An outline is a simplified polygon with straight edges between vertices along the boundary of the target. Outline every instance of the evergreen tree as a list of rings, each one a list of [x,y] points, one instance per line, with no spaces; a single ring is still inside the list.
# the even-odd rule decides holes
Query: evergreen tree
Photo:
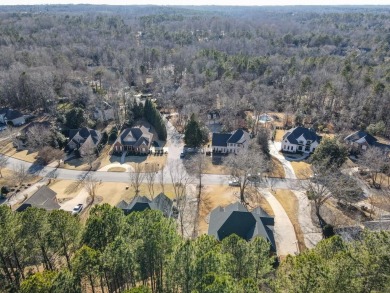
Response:
[[[184,141],[187,147],[199,147],[205,144],[208,140],[208,136],[207,131],[204,130],[201,126],[197,119],[196,120],[195,114],[192,114],[188,123],[186,126],[184,136]]]

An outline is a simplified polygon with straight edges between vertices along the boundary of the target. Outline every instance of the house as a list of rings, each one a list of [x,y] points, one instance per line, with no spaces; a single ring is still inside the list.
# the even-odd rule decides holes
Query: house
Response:
[[[366,150],[370,147],[377,147],[382,149],[386,152],[390,152],[390,145],[388,145],[378,142],[376,138],[368,133],[367,133],[363,131],[358,131],[349,135],[344,139],[345,143],[351,146],[360,150]]]
[[[113,148],[114,152],[120,152],[127,151],[139,153],[144,154],[148,154],[152,145],[153,139],[153,134],[150,129],[143,126],[135,126],[137,127],[128,128],[124,129],[119,136],[114,144]]]
[[[23,202],[23,203],[16,211],[20,212],[25,210],[29,207],[33,207],[45,209],[46,211],[57,210],[61,207],[60,206],[57,201],[56,194],[58,194],[45,185],[44,185],[38,189],[30,198]]]
[[[177,218],[178,214],[177,208],[173,206],[173,201],[169,198],[163,193],[158,194],[153,200],[151,200],[145,196],[138,196],[134,197],[130,203],[125,202],[127,201],[121,200],[116,207],[122,210],[127,215],[132,212],[138,212],[146,210],[160,210],[165,217],[172,217]]]
[[[0,110],[0,123],[5,124],[6,124],[9,122],[13,124],[11,125],[18,126],[22,125],[26,123],[25,119],[25,115],[23,115],[20,111],[7,108],[3,108],[1,109]]]
[[[114,108],[108,103],[104,101],[103,102],[102,107],[96,107],[93,113],[94,120],[95,119],[99,121],[104,121],[113,120],[115,117]]]
[[[212,149],[213,153],[238,153],[242,149],[247,149],[249,144],[250,138],[250,134],[242,129],[239,129],[232,133],[212,133]]]
[[[276,247],[273,228],[274,224],[274,218],[268,215],[264,210],[259,207],[250,212],[240,203],[236,202],[225,207],[216,207],[210,214],[208,234],[213,236],[220,241],[229,236],[235,234],[248,241],[252,240],[254,237],[259,236],[264,238],[269,241],[272,251],[276,251]]]
[[[82,127],[84,128],[70,130],[69,135],[69,141],[65,149],[66,151],[70,152],[75,150],[79,150],[81,157],[90,152],[91,149],[96,149],[101,141],[102,137],[102,133],[99,131],[87,128],[88,127]]]
[[[300,127],[296,127],[287,131],[283,137],[281,144],[281,150],[285,152],[295,153],[298,152],[309,153],[313,153],[320,142],[321,138],[322,137],[318,136],[314,130],[310,128]]]

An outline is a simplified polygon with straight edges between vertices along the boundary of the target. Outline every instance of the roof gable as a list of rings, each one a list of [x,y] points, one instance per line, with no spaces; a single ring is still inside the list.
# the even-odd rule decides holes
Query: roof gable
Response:
[[[41,187],[28,199],[16,210],[18,211],[22,211],[31,206],[33,207],[42,208],[48,210],[52,210],[59,209],[60,207],[61,206],[57,203],[56,192],[55,192],[45,185]]]
[[[302,138],[303,138],[307,141],[309,140],[313,142],[315,141],[319,142],[320,138],[313,129],[302,127],[299,126],[291,129],[283,136],[283,140],[287,139],[291,144],[298,144],[298,140]]]

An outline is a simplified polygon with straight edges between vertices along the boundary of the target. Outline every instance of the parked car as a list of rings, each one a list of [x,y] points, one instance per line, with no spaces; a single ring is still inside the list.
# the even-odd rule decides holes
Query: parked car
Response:
[[[72,215],[74,215],[78,214],[82,211],[83,207],[83,204],[79,204],[75,206],[72,211]]]
[[[185,157],[185,155],[182,151],[182,153],[180,153],[180,157],[181,159]]]
[[[231,180],[228,182],[229,186],[235,186],[236,187],[240,186],[240,182],[236,180]]]

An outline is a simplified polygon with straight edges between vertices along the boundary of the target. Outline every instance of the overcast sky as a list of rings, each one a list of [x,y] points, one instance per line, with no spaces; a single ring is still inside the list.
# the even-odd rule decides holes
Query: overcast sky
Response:
[[[329,1],[319,0],[0,0],[0,5],[24,5],[47,4],[100,4],[123,5],[139,5],[143,4],[166,5],[242,5],[258,6],[265,5],[273,6],[278,5],[390,5],[390,0],[333,0]]]

